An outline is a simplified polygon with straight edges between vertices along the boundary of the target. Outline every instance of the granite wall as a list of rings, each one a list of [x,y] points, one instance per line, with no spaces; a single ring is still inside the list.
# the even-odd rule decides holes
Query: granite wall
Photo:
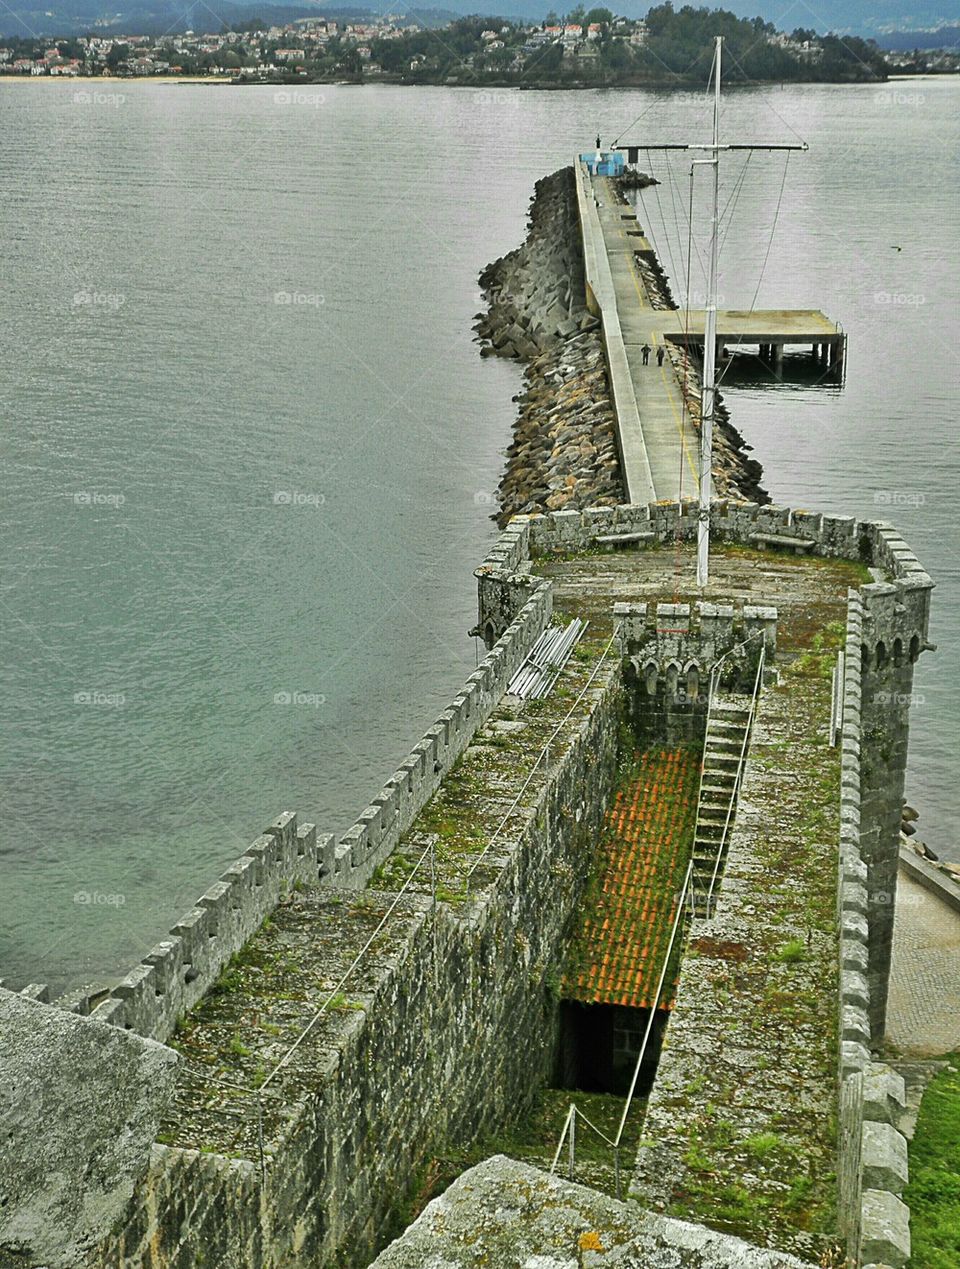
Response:
[[[261,1181],[259,1159],[159,1145],[122,1226],[89,1263],[103,1269],[125,1262],[154,1268],[206,1264],[255,1268],[293,1264],[364,1266],[376,1252],[394,1208],[402,1203],[426,1158],[449,1140],[466,1143],[509,1126],[552,1073],[559,1001],[552,987],[616,776],[623,692],[619,663],[613,660],[588,691],[589,707],[532,805],[512,819],[483,867],[493,875],[466,900],[433,903],[428,895],[404,894],[390,923],[392,951],[369,958],[360,983],[348,989],[363,1007],[331,1019],[299,1068],[283,1078],[281,1102],[264,1104],[265,1168]],[[357,894],[324,885],[294,897],[294,903],[311,905],[308,937],[288,949],[303,968],[334,982],[345,950],[341,939],[333,949],[323,941],[324,923]],[[396,896],[367,890],[364,897],[372,903],[392,901]],[[357,917],[357,937],[366,937],[370,921]]]
[[[227,963],[293,887],[325,881],[343,887],[360,888],[389,854],[502,698],[509,681],[552,618],[552,589],[532,578],[503,628],[500,639],[404,762],[339,841],[332,835],[318,835],[314,825],[298,826],[295,813],[285,812],[224,872],[158,945],[102,1001],[77,992],[56,1004],[154,1039],[165,1040],[171,1035],[179,1017],[201,999]]]
[[[870,610],[871,597],[886,599],[885,587],[868,586],[849,594],[844,663],[841,774],[841,820],[838,887],[840,979],[839,1013],[840,1063],[838,1169],[840,1232],[853,1265],[880,1263],[898,1269],[907,1264],[910,1256],[909,1211],[901,1197],[907,1181],[907,1143],[897,1127],[906,1100],[903,1079],[887,1065],[872,1060],[873,1035],[882,1035],[896,879],[896,846],[892,853],[892,878],[880,835],[886,798],[869,792],[880,768],[876,730],[879,724],[882,735],[900,719],[899,708],[888,723],[877,701],[876,670],[877,643],[897,633],[880,618],[895,616],[889,608]],[[887,773],[891,783],[902,790],[902,769]]]

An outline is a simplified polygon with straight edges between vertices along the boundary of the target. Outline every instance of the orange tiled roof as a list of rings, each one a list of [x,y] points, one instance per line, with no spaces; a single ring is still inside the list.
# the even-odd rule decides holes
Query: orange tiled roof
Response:
[[[584,898],[572,944],[572,965],[564,981],[564,997],[585,1002],[648,1008],[653,1002],[676,911],[676,902],[691,854],[700,763],[695,750],[658,746],[644,751],[628,781],[619,789],[607,817],[607,832],[598,846],[598,883]],[[676,972],[665,983],[661,1006],[672,1007],[676,984]]]

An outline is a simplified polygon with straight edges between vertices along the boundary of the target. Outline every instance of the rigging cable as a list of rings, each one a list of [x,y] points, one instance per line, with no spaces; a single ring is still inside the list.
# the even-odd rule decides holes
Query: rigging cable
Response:
[[[762,102],[792,134],[796,140],[800,142],[804,148],[808,148],[808,144],[805,138],[795,130],[792,126],[769,101],[761,97]],[[769,84],[752,78],[748,76],[742,64],[731,49],[727,47],[727,56],[737,65],[744,77],[743,86],[754,86],[762,88],[769,88]]]
[[[786,151],[783,174],[771,230],[757,283],[748,312],[752,313],[755,308],[772,247],[780,215],[790,159],[790,152]],[[732,355],[717,379],[717,387],[721,383],[732,363]],[[742,338],[734,347],[734,352],[745,342]]]
[[[666,244],[667,252],[669,256],[672,275],[676,278],[682,276],[681,272],[677,269],[672,247],[669,231],[667,230],[665,218],[660,197],[660,187],[659,182],[654,186],[655,196],[663,230],[663,238]],[[648,160],[651,152],[647,149]]]
[[[748,151],[746,159],[725,206],[719,218],[719,223],[722,225],[729,209],[729,213],[718,248],[718,256],[722,254],[726,240],[743,187],[747,170],[753,151]]]
[[[685,427],[687,416],[689,385],[689,323],[692,246],[692,218],[694,183],[694,170],[691,165],[689,176],[689,208],[687,216],[688,233],[683,330],[683,354],[681,396],[681,439],[679,459],[680,465],[678,485],[678,505],[682,506],[683,481],[685,448]],[[674,567],[674,601],[679,599],[679,579],[682,571],[680,518],[678,514],[675,542]],[[696,478],[697,495],[699,499],[701,474],[698,466]]]
[[[622,131],[613,141],[611,145],[615,147],[622,138],[631,129],[653,109],[656,105],[660,104],[659,99],[655,99],[651,104],[646,107],[637,118]]]

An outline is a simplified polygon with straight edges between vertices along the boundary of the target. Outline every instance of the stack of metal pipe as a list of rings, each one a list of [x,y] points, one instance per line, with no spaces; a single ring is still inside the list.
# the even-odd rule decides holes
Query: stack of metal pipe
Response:
[[[507,692],[522,699],[542,698],[548,695],[577,643],[586,631],[589,623],[575,617],[566,627],[551,627],[542,633],[527,658],[509,682]]]

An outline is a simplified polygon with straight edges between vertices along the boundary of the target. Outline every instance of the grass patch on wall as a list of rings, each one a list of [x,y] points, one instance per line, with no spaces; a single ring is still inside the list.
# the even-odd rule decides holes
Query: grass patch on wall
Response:
[[[947,1067],[932,1080],[923,1097],[914,1137],[909,1146],[909,1183],[903,1196],[911,1211],[912,1269],[955,1269],[960,1263],[960,1052],[949,1055]]]

